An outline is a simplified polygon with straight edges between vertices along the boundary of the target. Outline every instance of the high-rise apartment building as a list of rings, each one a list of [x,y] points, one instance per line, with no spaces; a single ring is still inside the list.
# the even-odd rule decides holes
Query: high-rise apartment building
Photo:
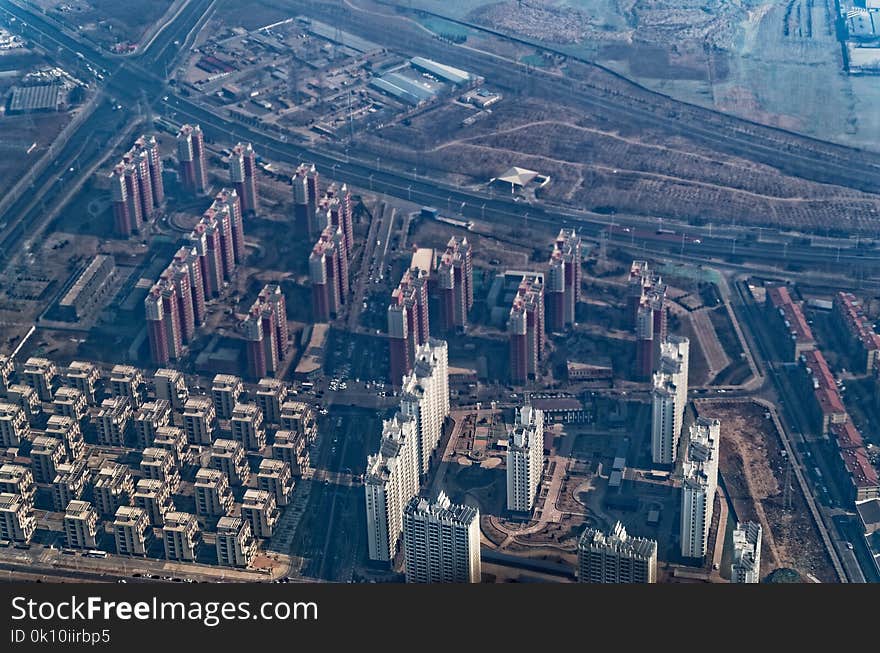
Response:
[[[169,361],[179,359],[183,354],[183,337],[176,289],[173,283],[166,279],[162,279],[152,287],[144,301],[146,324],[152,362],[157,365],[166,365]]]
[[[367,538],[369,558],[376,561],[391,562],[396,553],[403,526],[403,511],[409,500],[418,494],[419,487],[418,443],[417,424],[414,418],[399,414],[390,420],[385,420],[378,453],[368,456],[364,483],[367,521]]]
[[[507,325],[509,337],[510,377],[513,382],[522,384],[540,376],[540,364],[544,358],[545,341],[544,312],[544,281],[541,275],[525,275],[522,280],[513,301]]]
[[[660,346],[661,353],[658,369],[653,376],[652,399],[652,461],[657,464],[673,464],[677,458],[679,442],[688,390],[689,343],[686,337],[671,336]]]
[[[660,354],[660,344],[667,339],[667,312],[666,301],[667,287],[658,274],[652,273],[646,261],[633,261],[630,274],[628,298],[628,305],[636,337],[635,376],[640,379],[650,379]]]
[[[419,470],[420,476],[428,473],[432,455],[442,435],[444,420],[449,415],[448,347],[445,341],[429,339],[427,343],[417,348],[412,372],[404,377],[400,395],[400,410],[404,415],[414,417],[416,424]]]
[[[645,538],[631,537],[619,520],[608,534],[591,526],[585,529],[578,541],[578,581],[582,583],[628,584],[637,583],[655,583],[657,575],[657,541]]]
[[[706,555],[708,547],[708,535],[712,519],[717,483],[720,436],[720,420],[700,417],[690,426],[687,453],[683,468],[681,511],[681,553],[684,557],[701,558]]]
[[[177,137],[177,155],[179,166],[180,181],[185,190],[194,194],[205,194],[208,185],[206,156],[203,132],[199,125],[183,124],[178,132]]]
[[[542,411],[526,404],[516,411],[515,423],[508,433],[507,474],[507,509],[516,512],[531,512],[534,507],[543,471],[544,437],[544,416]]]
[[[321,225],[326,220],[329,225],[339,228],[342,234],[342,242],[345,256],[347,261],[351,260],[354,246],[353,233],[353,210],[351,194],[348,188],[344,183],[340,188],[334,183],[329,185],[323,196],[319,201],[318,210],[324,212],[327,217],[320,220]]]
[[[545,290],[547,329],[553,332],[563,332],[574,324],[576,306],[580,299],[582,250],[581,240],[574,229],[564,228],[559,232],[550,258]]]
[[[111,200],[113,205],[114,223],[116,234],[127,238],[153,217],[157,208],[164,202],[164,185],[162,177],[162,164],[157,141],[154,136],[143,136],[138,138],[132,147],[114,167],[110,174],[111,190]]]
[[[278,371],[289,346],[289,335],[286,310],[286,301],[279,285],[268,284],[261,291],[241,326],[245,338],[249,377],[259,378]]]
[[[391,382],[395,387],[399,387],[404,376],[412,371],[417,347],[428,342],[429,337],[428,272],[419,268],[411,268],[405,272],[398,286],[392,293],[391,301],[387,310],[387,325],[389,341]]]
[[[739,522],[732,535],[733,545],[733,557],[731,563],[731,583],[759,583],[761,578],[760,562],[761,558],[762,528],[759,522],[748,521],[750,522]]]
[[[309,259],[309,269],[312,297],[313,319],[317,322],[328,322],[339,315],[347,299],[349,286],[348,264],[345,253],[343,231],[337,226],[328,226],[321,233],[311,252]]]
[[[474,298],[472,256],[472,248],[466,237],[461,238],[451,237],[444,253],[440,258],[437,269],[437,282],[443,326],[446,331],[464,330],[468,323],[468,314],[473,305]]]
[[[403,543],[405,558],[406,583],[478,583],[481,579],[481,570],[479,510],[471,506],[454,504],[442,491],[434,502],[418,497],[412,497],[404,510]]]
[[[304,163],[298,166],[291,180],[293,189],[295,233],[303,236],[307,236],[310,241],[317,237],[327,224],[321,225],[319,229],[316,218],[319,196],[319,175],[314,164]]]
[[[242,212],[247,215],[256,214],[259,210],[259,204],[256,180],[256,156],[251,143],[243,143],[239,142],[231,150],[229,161],[230,182],[241,199]]]

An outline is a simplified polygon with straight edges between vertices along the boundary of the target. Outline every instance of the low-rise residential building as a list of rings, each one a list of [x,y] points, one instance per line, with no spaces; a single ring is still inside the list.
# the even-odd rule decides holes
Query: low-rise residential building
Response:
[[[184,429],[189,443],[199,445],[210,445],[213,441],[217,427],[217,419],[215,407],[211,399],[203,396],[196,396],[188,399],[185,405],[183,416]]]
[[[226,474],[217,470],[202,468],[197,472],[194,485],[196,509],[198,515],[205,517],[230,515],[234,506],[234,499],[229,486],[229,482]]]
[[[81,549],[93,549],[97,548],[99,528],[99,517],[89,501],[71,500],[65,508],[64,527],[66,547]]]
[[[140,468],[144,478],[163,481],[168,485],[169,490],[173,493],[178,491],[180,484],[180,475],[178,467],[175,461],[174,453],[167,449],[156,447],[149,447],[143,450]]]
[[[226,374],[219,374],[214,377],[211,391],[213,402],[217,416],[221,419],[231,419],[233,415],[233,411],[240,398],[244,390],[243,383],[240,377]]]
[[[173,511],[166,514],[163,529],[163,537],[166,559],[181,562],[195,562],[197,555],[197,550],[200,538],[200,533],[197,518],[192,514],[184,512]]]
[[[152,525],[159,527],[163,526],[165,514],[175,510],[174,503],[168,485],[163,481],[155,479],[140,479],[136,485],[133,500],[134,505],[144,510],[147,514]]]
[[[78,388],[63,386],[56,391],[53,402],[53,409],[55,415],[68,417],[78,422],[84,418],[88,412],[89,404],[85,395]]]
[[[101,407],[92,414],[91,419],[94,428],[97,434],[98,443],[104,446],[122,447],[126,445],[126,438],[132,417],[132,407],[128,398],[120,396],[106,398],[101,404]]]
[[[121,506],[130,506],[135,489],[133,478],[129,468],[123,464],[111,462],[106,462],[99,470],[93,481],[93,495],[95,507],[102,516],[113,516]]]
[[[851,362],[851,370],[862,373],[870,372],[880,357],[880,335],[874,330],[873,321],[866,315],[862,302],[849,292],[837,292],[833,299],[832,315],[841,331],[845,335]]]
[[[233,440],[225,439],[217,439],[212,446],[210,462],[211,467],[224,473],[232,485],[245,485],[250,477],[250,470],[246,454],[241,443]]]
[[[7,447],[16,447],[20,446],[22,439],[26,439],[30,434],[30,426],[27,413],[21,406],[15,403],[0,402],[0,446]]]
[[[241,515],[250,522],[253,535],[257,538],[271,538],[280,515],[276,504],[275,495],[267,491],[252,489],[247,489],[244,495],[241,510]]]
[[[57,438],[46,436],[38,436],[32,441],[31,454],[32,468],[35,481],[39,483],[50,483],[55,479],[58,465],[68,461],[67,454],[62,441]]]
[[[40,401],[47,402],[51,402],[54,397],[54,391],[55,381],[58,375],[58,369],[54,362],[44,358],[30,357],[26,362],[20,374],[23,383],[35,390]]]
[[[260,462],[257,480],[259,489],[267,491],[274,495],[278,506],[286,506],[289,502],[294,485],[292,474],[289,463],[281,460],[271,459],[264,459]]]
[[[765,310],[778,349],[784,361],[796,361],[803,352],[815,348],[815,338],[799,304],[793,300],[787,287],[783,285],[768,285],[766,289]]]
[[[0,492],[21,495],[28,503],[33,504],[37,489],[32,470],[26,466],[7,463],[0,465]]]
[[[272,448],[272,455],[274,459],[280,460],[286,462],[290,465],[291,471],[295,476],[301,476],[303,472],[309,465],[309,452],[306,446],[306,438],[304,434],[299,432],[286,430],[280,430],[276,432],[274,442]]]
[[[224,516],[217,522],[216,545],[218,564],[225,566],[244,568],[250,567],[256,555],[257,543],[252,534],[250,522],[245,518]]]
[[[175,465],[178,469],[182,469],[185,462],[185,453],[187,446],[187,434],[182,428],[170,426],[165,426],[157,429],[156,437],[153,443],[153,447],[170,451],[173,456]]]
[[[69,503],[82,497],[89,478],[88,461],[80,459],[69,463],[62,463],[56,466],[56,475],[52,483],[53,508],[56,512],[64,511]]]
[[[84,456],[86,446],[81,427],[79,421],[66,416],[54,415],[49,418],[45,431],[46,436],[57,438],[63,441],[69,459],[74,460],[78,459]]]
[[[121,555],[131,555],[145,556],[148,548],[151,532],[148,514],[142,508],[129,506],[121,506],[116,510],[113,529],[117,553]]]
[[[170,401],[159,399],[144,403],[136,412],[133,419],[134,429],[139,446],[143,448],[150,447],[154,441],[160,427],[171,425],[172,417]]]
[[[141,371],[133,366],[125,365],[116,365],[112,368],[107,388],[112,397],[119,397],[128,399],[131,406],[132,410],[137,410],[143,402],[145,394],[145,384],[143,375]]]
[[[189,391],[184,376],[180,371],[171,369],[158,369],[154,375],[153,380],[154,387],[157,399],[161,399],[169,402],[174,411],[182,411],[186,402],[189,397]]]
[[[37,392],[33,387],[22,384],[13,384],[8,387],[6,394],[6,402],[20,407],[24,411],[25,419],[29,422],[37,417],[42,411],[41,400]],[[0,416],[1,421],[3,416]]]
[[[266,444],[266,434],[262,411],[259,406],[252,404],[236,404],[234,408],[230,422],[230,426],[233,439],[241,443],[244,448],[250,451],[261,451]]]
[[[97,387],[101,377],[99,369],[93,363],[80,361],[74,361],[68,366],[65,378],[65,384],[80,391],[85,398],[88,405],[95,405],[97,397]]]
[[[21,543],[30,543],[31,539],[36,528],[33,505],[24,499],[20,494],[0,493],[0,539]]]
[[[257,403],[260,407],[263,413],[264,420],[266,424],[281,425],[281,413],[282,407],[287,400],[288,392],[287,386],[282,380],[271,378],[264,378],[259,381],[256,397]]]

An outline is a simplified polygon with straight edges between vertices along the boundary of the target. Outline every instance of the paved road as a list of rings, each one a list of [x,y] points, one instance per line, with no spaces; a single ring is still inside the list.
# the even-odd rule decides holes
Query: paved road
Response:
[[[611,217],[535,205],[522,206],[507,198],[441,183],[434,179],[376,167],[372,161],[359,161],[323,147],[314,149],[280,141],[273,135],[214,114],[185,98],[170,94],[168,102],[157,107],[164,115],[200,123],[208,138],[226,142],[232,132],[236,138],[250,140],[265,158],[294,165],[309,159],[325,169],[333,169],[339,179],[362,188],[370,186],[376,191],[427,205],[462,207],[460,213],[467,218],[484,218],[495,223],[522,224],[528,221],[544,223],[556,227],[565,225],[578,226],[584,236],[598,238],[601,232],[608,230]],[[836,264],[853,265],[869,268],[880,268],[880,252],[849,247],[817,247],[796,242],[788,243],[749,241],[743,236],[730,238],[711,235],[711,228],[687,227],[688,236],[683,242],[680,235],[659,234],[639,227],[644,225],[645,217],[617,215],[613,219],[622,229],[610,229],[609,243],[640,243],[644,249],[650,244],[655,251],[687,255],[693,260],[708,260],[713,257],[736,256],[772,262],[785,261],[818,265]],[[173,41],[192,33],[192,27],[212,5],[206,0],[193,0],[175,20],[174,25],[163,31],[142,59],[119,68],[108,80],[107,90],[131,97],[131,88],[139,88],[152,101],[167,92],[164,81],[149,71],[160,70],[178,53]],[[88,46],[73,39],[54,26],[17,8],[8,0],[0,0],[0,5],[39,24],[40,28],[70,51],[76,52]],[[99,64],[118,66],[118,60],[90,49],[86,58]],[[745,234],[755,229],[745,227],[740,233]],[[622,231],[627,225],[632,225],[629,232]]]

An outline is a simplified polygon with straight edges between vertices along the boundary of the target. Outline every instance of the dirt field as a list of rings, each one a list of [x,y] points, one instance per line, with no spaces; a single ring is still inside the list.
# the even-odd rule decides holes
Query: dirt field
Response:
[[[115,0],[35,0],[36,4],[60,21],[78,26],[85,35],[103,45],[110,46],[118,42],[127,43],[136,43],[151,25],[161,17],[171,4],[173,0],[129,0],[122,2]]]
[[[827,556],[821,539],[793,473],[787,474],[783,447],[772,421],[765,418],[763,407],[749,402],[701,401],[696,405],[700,415],[721,420],[720,473],[739,521],[758,520],[763,527],[762,576],[779,567],[794,568],[803,575],[812,574],[823,582],[836,582],[837,578]],[[790,492],[784,492],[787,477],[790,483]]]
[[[770,167],[734,157],[715,153],[677,138],[663,138],[649,130],[613,122],[609,117],[583,113],[529,98],[517,98],[494,106],[492,115],[466,128],[460,124],[469,111],[457,105],[441,106],[413,118],[409,125],[392,124],[365,138],[360,145],[366,157],[379,155],[440,172],[456,184],[481,185],[513,164],[550,175],[552,182],[542,193],[542,198],[552,203],[596,210],[608,210],[700,221],[729,221],[814,230],[827,229],[829,223],[852,229],[865,229],[876,221],[880,200],[874,195],[792,177]]]

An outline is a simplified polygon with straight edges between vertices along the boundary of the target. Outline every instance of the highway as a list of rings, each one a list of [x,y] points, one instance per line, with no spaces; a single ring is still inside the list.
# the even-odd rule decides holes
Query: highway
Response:
[[[610,244],[641,241],[644,247],[676,254],[686,253],[698,260],[734,257],[775,263],[781,261],[813,265],[856,266],[870,270],[880,267],[880,252],[872,249],[848,247],[819,247],[794,241],[789,243],[748,241],[744,238],[711,236],[711,227],[686,227],[687,236],[682,247],[681,235],[658,234],[644,228],[645,218],[621,215],[611,217],[538,205],[519,204],[510,199],[446,184],[433,178],[379,167],[323,148],[311,148],[279,140],[275,136],[215,114],[187,99],[169,92],[162,79],[153,72],[170,63],[178,51],[175,40],[184,45],[194,26],[214,4],[208,0],[193,0],[159,36],[140,58],[120,64],[120,57],[89,51],[86,59],[105,67],[116,67],[116,71],[109,77],[106,92],[136,103],[136,95],[146,95],[151,102],[159,102],[156,110],[168,118],[198,122],[210,140],[226,142],[230,135],[251,141],[263,157],[293,166],[303,161],[311,161],[325,170],[332,169],[335,177],[352,185],[439,208],[457,206],[464,217],[505,224],[526,225],[530,222],[559,226],[577,226],[584,237],[598,239],[604,230],[608,232]],[[74,53],[88,47],[61,31],[57,26],[25,11],[8,0],[0,0],[0,6],[22,19],[27,19],[46,36]],[[97,113],[82,129],[85,134],[109,116]],[[73,153],[73,138],[60,158]],[[167,102],[158,100],[163,93],[169,97]],[[756,229],[741,228],[744,235]],[[8,215],[22,215],[9,210]]]

